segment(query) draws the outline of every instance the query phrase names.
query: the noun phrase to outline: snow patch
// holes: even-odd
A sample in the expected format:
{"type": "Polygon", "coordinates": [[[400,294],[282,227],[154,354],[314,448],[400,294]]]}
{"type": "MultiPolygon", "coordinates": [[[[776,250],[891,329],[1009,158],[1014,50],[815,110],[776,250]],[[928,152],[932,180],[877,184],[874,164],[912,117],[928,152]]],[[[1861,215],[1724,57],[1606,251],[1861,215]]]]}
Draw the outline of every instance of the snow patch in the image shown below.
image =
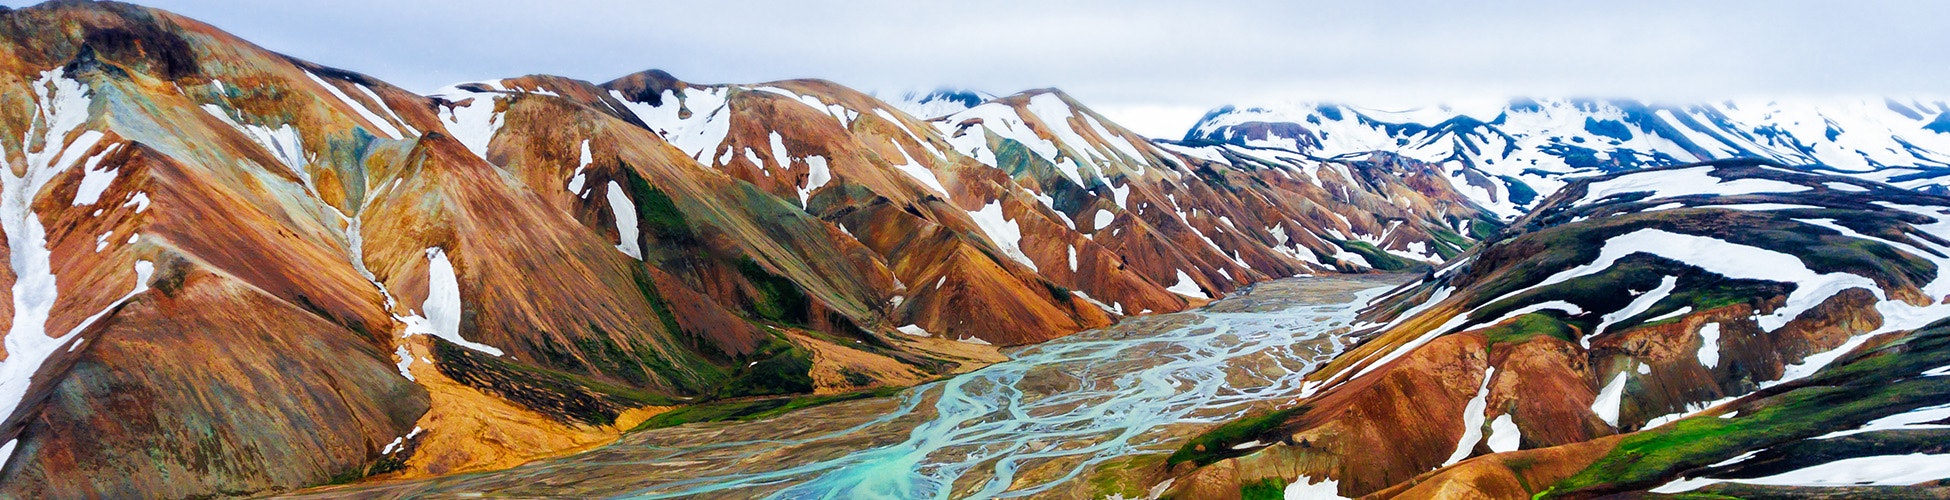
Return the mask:
{"type": "Polygon", "coordinates": [[[967,212],[972,220],[1007,257],[1028,267],[1032,270],[1038,270],[1036,265],[1023,253],[1020,247],[1022,236],[1019,225],[1015,221],[1006,219],[999,200],[988,203],[981,210],[967,212]]]}
{"type": "Polygon", "coordinates": [[[428,295],[421,307],[421,313],[395,318],[405,324],[403,335],[433,335],[463,347],[496,356],[503,356],[503,351],[488,345],[463,339],[459,331],[463,308],[457,277],[451,263],[443,248],[433,247],[424,251],[428,261],[428,295]]]}
{"type": "Polygon", "coordinates": [[[362,104],[356,101],[335,86],[309,71],[305,71],[306,76],[337,98],[364,119],[389,138],[395,140],[399,140],[403,137],[398,129],[362,104]]]}
{"type": "Polygon", "coordinates": [[[487,149],[497,132],[505,124],[501,114],[495,110],[497,95],[489,93],[466,93],[462,95],[441,95],[444,99],[464,101],[466,105],[457,103],[439,108],[438,116],[450,135],[478,157],[486,160],[487,149]]]}
{"type": "Polygon", "coordinates": [[[1491,433],[1488,438],[1487,446],[1493,453],[1500,453],[1519,450],[1521,442],[1521,435],[1520,430],[1513,420],[1511,414],[1506,413],[1499,416],[1491,422],[1491,433]]]}
{"type": "Polygon", "coordinates": [[[1777,180],[1753,178],[1745,178],[1728,181],[1710,174],[1716,169],[1710,165],[1680,169],[1626,174],[1610,179],[1589,184],[1585,195],[1573,205],[1586,205],[1598,202],[1610,197],[1627,193],[1650,192],[1651,196],[1644,198],[1639,201],[1694,195],[1731,196],[1765,193],[1795,193],[1813,189],[1806,186],[1777,180]]]}
{"type": "Polygon", "coordinates": [[[414,375],[410,372],[410,368],[413,362],[413,358],[411,353],[406,345],[402,344],[396,347],[395,353],[398,360],[396,364],[398,370],[403,377],[409,380],[417,380],[414,375]]]}
{"type": "Polygon", "coordinates": [[[1774,475],[1754,478],[1721,479],[1699,478],[1676,481],[1652,490],[1658,493],[1675,493],[1689,491],[1717,482],[1765,485],[1800,486],[1855,486],[1874,485],[1903,486],[1950,477],[1950,454],[1929,454],[1915,453],[1903,455],[1882,455],[1847,458],[1774,475]]]}
{"type": "Polygon", "coordinates": [[[105,148],[99,153],[88,158],[84,165],[83,176],[72,202],[72,206],[92,205],[98,202],[101,194],[105,192],[112,184],[117,175],[118,170],[100,170],[96,168],[105,157],[120,147],[120,144],[114,144],[105,148]]]}
{"type": "Polygon", "coordinates": [[[1605,422],[1616,429],[1622,404],[1622,397],[1628,374],[1621,372],[1614,377],[1612,381],[1602,388],[1597,395],[1590,409],[1605,422]]]}
{"type": "Polygon", "coordinates": [[[644,260],[639,244],[639,239],[637,211],[632,201],[617,182],[613,180],[608,183],[606,193],[608,204],[611,209],[619,235],[620,240],[616,247],[619,251],[637,260],[644,260]]]}
{"type": "Polygon", "coordinates": [[[1182,295],[1203,299],[1210,299],[1211,297],[1205,293],[1193,279],[1182,269],[1177,271],[1177,282],[1165,290],[1182,295]]]}
{"type": "Polygon", "coordinates": [[[1490,383],[1495,372],[1495,367],[1488,367],[1485,372],[1479,390],[1467,403],[1463,413],[1463,428],[1464,432],[1451,456],[1444,462],[1444,466],[1456,463],[1466,458],[1470,455],[1476,444],[1482,440],[1482,429],[1490,388],[1490,383]]]}
{"type": "Polygon", "coordinates": [[[581,141],[580,150],[580,161],[566,187],[571,194],[581,197],[583,189],[586,183],[585,169],[592,164],[592,156],[589,147],[589,141],[585,139],[581,141]]]}
{"type": "Polygon", "coordinates": [[[827,158],[815,155],[803,158],[808,168],[808,175],[803,187],[798,190],[802,208],[808,205],[811,194],[821,188],[832,180],[832,175],[827,158]]]}
{"type": "Polygon", "coordinates": [[[1330,479],[1324,479],[1313,483],[1312,478],[1302,475],[1286,486],[1283,491],[1283,500],[1341,500],[1346,498],[1338,494],[1338,481],[1330,479]]]}
{"type": "Polygon", "coordinates": [[[1721,323],[1709,323],[1700,328],[1701,345],[1697,353],[1697,357],[1701,365],[1709,369],[1716,368],[1719,362],[1720,354],[1719,340],[1721,335],[1721,323]]]}

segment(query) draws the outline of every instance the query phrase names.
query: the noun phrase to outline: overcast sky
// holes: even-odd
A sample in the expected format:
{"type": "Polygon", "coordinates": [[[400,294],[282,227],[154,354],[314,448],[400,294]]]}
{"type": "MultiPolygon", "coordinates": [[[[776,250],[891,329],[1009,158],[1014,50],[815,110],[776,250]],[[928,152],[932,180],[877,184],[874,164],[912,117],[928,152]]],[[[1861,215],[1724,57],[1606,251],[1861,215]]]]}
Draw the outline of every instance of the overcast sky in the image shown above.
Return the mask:
{"type": "Polygon", "coordinates": [[[1656,100],[1852,94],[1943,95],[1950,79],[1950,1],[1440,1],[1125,1],[745,0],[733,2],[362,0],[217,1],[213,0],[137,0],[208,22],[268,48],[320,63],[362,72],[423,93],[456,82],[547,72],[599,82],[643,69],[662,68],[687,81],[711,83],[818,77],[885,95],[950,85],[1003,94],[1035,87],[1061,87],[1114,120],[1153,137],[1178,137],[1203,111],[1219,105],[1328,100],[1381,107],[1447,102],[1502,100],[1514,95],[1628,97],[1656,100]]]}

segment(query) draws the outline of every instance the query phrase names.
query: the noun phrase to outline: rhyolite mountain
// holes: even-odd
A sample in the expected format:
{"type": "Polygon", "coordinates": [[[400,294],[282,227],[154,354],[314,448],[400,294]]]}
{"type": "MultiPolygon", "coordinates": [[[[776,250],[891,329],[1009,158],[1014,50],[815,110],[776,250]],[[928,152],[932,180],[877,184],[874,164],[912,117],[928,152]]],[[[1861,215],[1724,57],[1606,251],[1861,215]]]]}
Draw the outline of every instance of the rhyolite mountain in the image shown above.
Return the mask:
{"type": "Polygon", "coordinates": [[[1520,215],[1574,178],[1650,166],[1665,166],[1727,158],[1755,158],[1940,193],[1950,189],[1950,103],[1920,99],[1841,98],[1782,100],[1745,99],[1706,103],[1667,103],[1617,99],[1517,99],[1499,106],[1380,109],[1332,103],[1296,103],[1251,107],[1223,107],[1206,114],[1184,137],[1184,141],[1222,143],[1279,149],[1321,158],[1363,157],[1380,150],[1439,165],[1458,188],[1482,206],[1508,218],[1520,215]]]}
{"type": "MultiPolygon", "coordinates": [[[[1938,377],[1950,361],[1942,320],[1950,316],[1950,199],[1892,185],[1756,160],[1725,161],[1645,169],[1574,181],[1469,253],[1373,302],[1356,334],[1363,341],[1309,376],[1307,394],[1274,410],[1225,424],[1187,444],[1170,458],[1171,498],[1238,498],[1246,489],[1285,489],[1289,494],[1389,498],[1587,498],[1617,493],[1702,491],[1761,496],[1888,494],[1950,473],[1925,469],[1909,481],[1879,482],[1881,489],[1812,488],[1812,483],[1913,460],[1941,461],[1940,444],[1950,379],[1938,377]]],[[[1936,486],[1905,494],[1941,495],[1936,486]]]]}
{"type": "Polygon", "coordinates": [[[1502,223],[1448,183],[1440,167],[1392,153],[1329,160],[1229,144],[1159,144],[1119,127],[1059,91],[1045,90],[933,108],[948,114],[924,117],[829,81],[799,80],[747,85],[696,85],[653,70],[599,84],[541,74],[457,85],[423,96],[357,73],[292,59],[169,12],[110,2],[58,1],[0,13],[0,229],[6,233],[5,356],[0,362],[0,496],[199,497],[273,492],[376,475],[413,476],[502,467],[603,444],[664,407],[725,399],[844,393],[917,383],[998,360],[995,346],[1039,342],[1146,312],[1185,310],[1259,280],[1311,273],[1425,269],[1463,252],[1502,223]]]}

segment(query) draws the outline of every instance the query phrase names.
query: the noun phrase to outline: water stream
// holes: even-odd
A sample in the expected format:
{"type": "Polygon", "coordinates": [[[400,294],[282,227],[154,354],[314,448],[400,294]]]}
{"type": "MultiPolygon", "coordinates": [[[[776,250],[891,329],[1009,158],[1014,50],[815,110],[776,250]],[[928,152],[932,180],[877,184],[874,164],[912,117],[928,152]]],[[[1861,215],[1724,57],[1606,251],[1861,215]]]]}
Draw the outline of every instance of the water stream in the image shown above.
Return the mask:
{"type": "Polygon", "coordinates": [[[1003,498],[1076,495],[1079,482],[1099,466],[1137,455],[1170,453],[1188,436],[1255,407],[1288,401],[1301,390],[1303,375],[1341,351],[1344,334],[1361,306],[1399,280],[1389,277],[1314,277],[1269,282],[1200,310],[1138,318],[1010,353],[1011,359],[967,374],[909,389],[896,397],[844,403],[803,410],[760,422],[692,425],[633,434],[603,449],[501,471],[374,486],[373,496],[445,495],[487,491],[511,494],[566,494],[642,498],[1003,498]]]}

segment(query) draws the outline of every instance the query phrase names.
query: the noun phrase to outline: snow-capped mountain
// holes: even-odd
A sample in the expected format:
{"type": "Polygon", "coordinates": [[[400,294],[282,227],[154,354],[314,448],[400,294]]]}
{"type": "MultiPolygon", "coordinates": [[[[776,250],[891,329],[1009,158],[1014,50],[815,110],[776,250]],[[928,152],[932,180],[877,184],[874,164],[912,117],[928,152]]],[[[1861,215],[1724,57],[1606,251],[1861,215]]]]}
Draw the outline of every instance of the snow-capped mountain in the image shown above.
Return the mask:
{"type": "Polygon", "coordinates": [[[1273,148],[1327,158],[1386,151],[1441,165],[1459,190],[1504,217],[1514,217],[1577,177],[1635,168],[1731,158],[1759,158],[1893,184],[1901,187],[1944,192],[1950,184],[1950,106],[1940,101],[1873,99],[1736,100],[1711,103],[1674,105],[1622,100],[1576,99],[1517,99],[1505,105],[1471,109],[1438,107],[1390,111],[1338,104],[1303,103],[1251,108],[1224,107],[1210,112],[1188,131],[1183,140],[1273,148]]]}
{"type": "Polygon", "coordinates": [[[894,107],[914,117],[927,119],[944,116],[978,106],[997,97],[990,93],[972,90],[943,88],[925,92],[913,91],[900,93],[898,97],[876,95],[894,107]]]}
{"type": "MultiPolygon", "coordinates": [[[[1321,412],[1305,422],[1348,432],[1319,454],[1390,445],[1394,454],[1325,471],[1351,493],[1377,491],[1400,479],[1485,451],[1567,445],[1644,427],[1693,406],[1749,394],[1882,328],[1913,328],[1942,309],[1945,232],[1938,174],[1950,168],[1942,103],[1862,101],[1802,106],[1769,103],[1660,107],[1617,101],[1522,102],[1485,112],[1381,112],[1336,105],[1214,112],[1182,141],[1141,137],[1054,88],[1000,96],[951,89],[884,100],[823,79],[702,85],[654,69],[599,83],[543,74],[465,83],[422,96],[369,76],[288,57],[170,12],[111,2],[55,1],[0,15],[0,227],[7,255],[0,303],[11,303],[0,364],[0,497],[199,497],[272,493],[365,477],[406,477],[498,468],[607,443],[662,410],[712,403],[783,409],[808,398],[856,397],[966,372],[1003,358],[1001,347],[1037,343],[1145,313],[1183,311],[1268,279],[1320,273],[1430,272],[1374,310],[1368,340],[1315,379],[1323,411],[1378,411],[1359,423],[1321,412]],[[1815,165],[1816,173],[1748,163],[1636,170],[1726,156],[1815,165]],[[1490,370],[1536,370],[1537,386],[1490,388],[1490,370]],[[1806,265],[1761,277],[1731,258],[1786,264],[1780,253],[1806,265]],[[1483,448],[1465,438],[1478,415],[1495,422],[1483,448]],[[1683,252],[1621,258],[1610,243],[1683,252]],[[1517,398],[1538,386],[1571,399],[1517,398]],[[1477,393],[1502,406],[1467,411],[1477,393]]],[[[1277,438],[1222,444],[1242,458],[1277,438]]]]}

